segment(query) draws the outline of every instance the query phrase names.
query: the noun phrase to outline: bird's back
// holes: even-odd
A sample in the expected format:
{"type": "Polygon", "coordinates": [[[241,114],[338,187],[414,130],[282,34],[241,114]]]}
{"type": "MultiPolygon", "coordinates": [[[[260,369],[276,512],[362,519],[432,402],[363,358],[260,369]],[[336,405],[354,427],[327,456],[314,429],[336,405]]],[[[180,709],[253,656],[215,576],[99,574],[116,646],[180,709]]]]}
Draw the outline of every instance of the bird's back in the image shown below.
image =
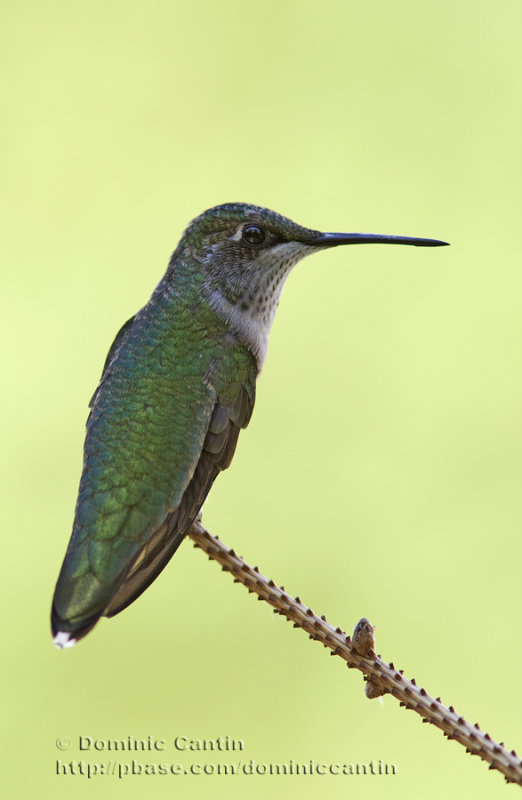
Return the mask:
{"type": "Polygon", "coordinates": [[[53,630],[75,640],[86,634],[101,615],[114,615],[139,595],[164,567],[187,532],[216,476],[231,460],[240,428],[248,423],[253,407],[257,367],[254,357],[228,334],[225,325],[210,308],[195,314],[190,294],[152,297],[150,303],[122,328],[109,354],[100,384],[93,398],[84,451],[84,464],[71,539],[57,584],[53,606],[53,630]]]}

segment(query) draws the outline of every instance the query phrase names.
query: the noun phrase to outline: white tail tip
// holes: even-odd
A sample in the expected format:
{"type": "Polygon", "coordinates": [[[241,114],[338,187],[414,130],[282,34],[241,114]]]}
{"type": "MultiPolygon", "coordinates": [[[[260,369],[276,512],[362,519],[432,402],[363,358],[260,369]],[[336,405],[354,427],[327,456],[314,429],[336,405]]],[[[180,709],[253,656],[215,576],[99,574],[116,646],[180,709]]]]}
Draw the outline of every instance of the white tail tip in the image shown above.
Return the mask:
{"type": "Polygon", "coordinates": [[[76,639],[72,638],[69,632],[62,631],[58,631],[53,640],[54,645],[59,649],[68,648],[73,647],[76,643],[76,639]]]}

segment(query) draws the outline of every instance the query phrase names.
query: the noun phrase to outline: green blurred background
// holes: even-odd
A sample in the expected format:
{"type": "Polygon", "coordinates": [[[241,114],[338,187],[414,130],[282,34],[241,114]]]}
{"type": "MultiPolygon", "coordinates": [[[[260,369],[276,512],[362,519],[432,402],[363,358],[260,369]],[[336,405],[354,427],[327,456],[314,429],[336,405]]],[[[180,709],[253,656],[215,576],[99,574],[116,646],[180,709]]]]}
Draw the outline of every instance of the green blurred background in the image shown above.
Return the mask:
{"type": "MultiPolygon", "coordinates": [[[[362,615],[377,625],[378,652],[510,748],[520,743],[520,606],[522,419],[520,219],[520,97],[522,8],[519,2],[307,2],[268,0],[259,6],[237,2],[33,2],[4,2],[0,27],[2,107],[0,136],[3,311],[2,509],[4,540],[4,779],[12,797],[26,797],[36,785],[42,798],[171,796],[281,798],[293,791],[308,799],[322,792],[372,797],[508,796],[501,777],[389,699],[367,702],[361,678],[246,593],[187,541],[167,569],[139,601],[67,652],[51,646],[48,617],[52,591],[69,536],[80,470],[87,405],[115,331],[148,299],[188,221],[210,205],[239,200],[265,205],[311,227],[438,237],[452,242],[444,249],[364,247],[318,254],[295,268],[283,295],[251,425],[242,435],[232,468],[218,480],[204,509],[204,522],[213,532],[334,624],[349,631],[362,615]],[[396,777],[97,777],[56,777],[55,759],[79,759],[78,736],[107,739],[133,737],[242,738],[242,760],[397,763],[396,777]],[[67,753],[56,749],[57,736],[72,739],[67,753]]],[[[148,761],[198,761],[172,748],[148,761]]],[[[235,760],[227,752],[204,757],[210,762],[235,760]]],[[[82,756],[100,762],[108,754],[82,756]]]]}

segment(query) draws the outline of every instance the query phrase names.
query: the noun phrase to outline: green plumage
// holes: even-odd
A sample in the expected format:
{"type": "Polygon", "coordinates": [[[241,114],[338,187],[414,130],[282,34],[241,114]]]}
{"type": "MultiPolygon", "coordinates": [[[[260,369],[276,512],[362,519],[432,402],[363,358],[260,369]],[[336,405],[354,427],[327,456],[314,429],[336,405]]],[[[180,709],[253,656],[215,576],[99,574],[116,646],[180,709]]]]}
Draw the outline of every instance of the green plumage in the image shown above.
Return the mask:
{"type": "MultiPolygon", "coordinates": [[[[140,554],[156,533],[164,527],[159,543],[161,550],[181,541],[202,505],[185,500],[184,525],[164,526],[166,520],[179,512],[186,491],[206,494],[217,472],[229,463],[240,427],[248,423],[253,405],[257,367],[254,356],[227,333],[225,323],[208,307],[194,314],[194,303],[201,304],[199,282],[185,284],[183,293],[155,293],[149,304],[123,326],[109,353],[87,425],[83,471],[71,540],[58,582],[53,611],[55,630],[69,631],[78,639],[102,615],[106,613],[140,554]],[[222,408],[221,425],[205,452],[204,447],[213,415],[222,408]],[[203,453],[208,462],[206,470],[194,477],[203,453]]],[[[145,584],[140,591],[150,582],[142,567],[145,584]]]]}

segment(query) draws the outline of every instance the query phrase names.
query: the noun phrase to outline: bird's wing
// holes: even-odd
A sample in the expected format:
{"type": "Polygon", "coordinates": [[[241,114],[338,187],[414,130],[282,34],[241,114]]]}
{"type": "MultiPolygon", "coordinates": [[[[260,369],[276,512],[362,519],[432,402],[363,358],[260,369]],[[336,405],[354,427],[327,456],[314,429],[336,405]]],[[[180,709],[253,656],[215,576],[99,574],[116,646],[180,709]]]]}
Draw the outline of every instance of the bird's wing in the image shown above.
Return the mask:
{"type": "Polygon", "coordinates": [[[257,367],[254,357],[242,347],[224,348],[216,358],[213,342],[223,335],[223,329],[211,329],[208,320],[203,327],[190,315],[179,323],[189,327],[183,350],[171,347],[153,317],[139,314],[120,330],[108,355],[87,425],[83,470],[72,536],[56,587],[52,615],[52,629],[78,639],[85,635],[102,615],[114,615],[139,595],[164,567],[191,526],[218,472],[230,464],[240,429],[248,423],[253,408],[257,367]]]}
{"type": "Polygon", "coordinates": [[[102,385],[110,364],[125,340],[125,337],[135,319],[136,315],[134,315],[124,323],[116,335],[114,340],[109,350],[104,364],[100,381],[89,403],[89,407],[92,408],[102,385]]]}
{"type": "Polygon", "coordinates": [[[213,482],[220,471],[228,467],[233,457],[240,430],[248,425],[253,409],[255,394],[255,383],[247,387],[243,385],[231,405],[226,406],[216,403],[213,411],[205,441],[194,474],[183,495],[179,506],[167,516],[164,522],[154,533],[139,553],[124,579],[113,596],[103,615],[109,617],[116,615],[134,601],[155,579],[164,568],[175,552],[195,520],[213,482]]]}

